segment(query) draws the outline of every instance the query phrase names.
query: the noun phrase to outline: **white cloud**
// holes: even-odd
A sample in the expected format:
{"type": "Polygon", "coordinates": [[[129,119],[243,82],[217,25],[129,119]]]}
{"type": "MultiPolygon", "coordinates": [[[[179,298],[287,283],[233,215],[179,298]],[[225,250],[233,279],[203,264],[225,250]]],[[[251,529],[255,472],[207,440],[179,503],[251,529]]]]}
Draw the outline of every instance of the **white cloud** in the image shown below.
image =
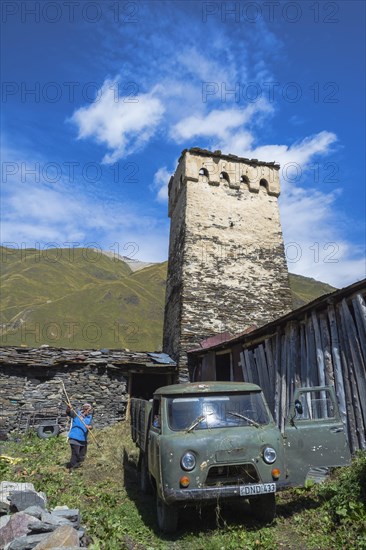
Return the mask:
{"type": "MultiPolygon", "coordinates": [[[[192,77],[197,77],[202,83],[215,81],[215,83],[225,83],[236,82],[237,74],[235,63],[226,63],[224,64],[210,58],[206,57],[193,46],[177,57],[183,69],[185,68],[192,77]]],[[[223,51],[221,47],[221,52],[223,51]]]]}
{"type": "Polygon", "coordinates": [[[339,191],[327,193],[311,188],[290,188],[280,197],[280,212],[289,271],[326,282],[336,287],[344,287],[366,276],[366,268],[363,250],[346,241],[342,235],[341,226],[344,221],[335,204],[339,191]]]}
{"type": "Polygon", "coordinates": [[[299,165],[304,169],[316,154],[328,154],[332,145],[337,141],[337,136],[333,133],[327,131],[323,131],[313,136],[307,137],[301,141],[295,143],[290,146],[284,145],[269,145],[261,146],[251,150],[249,154],[259,159],[275,161],[283,167],[291,163],[295,163],[299,165]]]}
{"type": "Polygon", "coordinates": [[[154,134],[162,118],[164,111],[163,105],[159,99],[150,93],[134,95],[133,86],[131,90],[131,96],[123,96],[119,94],[121,88],[118,79],[113,81],[107,79],[99,91],[96,101],[87,107],[83,107],[74,112],[70,120],[78,126],[78,139],[92,138],[97,142],[105,146],[112,151],[104,156],[103,163],[111,164],[143,147],[154,134]]]}
{"type": "MultiPolygon", "coordinates": [[[[216,139],[220,138],[220,143],[224,145],[223,150],[234,153],[236,151],[228,151],[227,144],[235,135],[235,128],[243,136],[243,130],[241,127],[250,122],[254,116],[260,113],[269,113],[272,109],[270,105],[264,101],[259,101],[244,108],[235,108],[219,110],[215,109],[206,114],[197,114],[184,118],[172,127],[170,134],[172,138],[179,143],[190,140],[197,137],[203,137],[216,139]]],[[[249,138],[250,134],[247,132],[248,137],[246,142],[251,143],[253,138],[249,138]]]]}
{"type": "MultiPolygon", "coordinates": [[[[212,150],[222,150],[222,152],[227,153],[235,154],[242,157],[245,156],[249,156],[245,154],[246,151],[250,151],[254,138],[253,134],[251,132],[243,130],[239,130],[232,133],[228,132],[223,138],[216,142],[212,146],[212,150]]],[[[250,156],[252,158],[254,157],[251,154],[250,156]]]]}
{"type": "Polygon", "coordinates": [[[95,247],[100,249],[117,251],[123,255],[131,251],[131,242],[136,252],[135,259],[157,262],[163,261],[167,258],[168,235],[168,224],[166,220],[161,221],[149,213],[142,214],[137,204],[119,202],[105,206],[102,196],[100,200],[74,192],[72,200],[65,199],[64,194],[55,194],[46,189],[37,191],[35,200],[30,211],[20,211],[12,208],[11,202],[21,201],[25,204],[29,189],[18,189],[11,201],[3,201],[7,214],[3,218],[1,234],[1,242],[5,246],[46,249],[50,247],[95,247]],[[55,200],[59,206],[54,207],[55,200]],[[44,204],[48,204],[46,210],[44,204]]]}
{"type": "MultiPolygon", "coordinates": [[[[42,170],[26,178],[20,169],[12,176],[8,175],[3,184],[1,206],[1,243],[5,246],[17,248],[34,248],[42,250],[55,247],[69,248],[86,246],[115,251],[123,255],[136,249],[135,259],[156,262],[164,261],[167,257],[168,237],[168,222],[166,218],[160,220],[152,210],[147,208],[142,213],[140,205],[128,200],[108,201],[105,195],[93,194],[86,190],[84,181],[69,181],[66,176],[55,184],[51,184],[42,178],[42,170]]],[[[23,164],[29,168],[35,165],[34,159],[28,155],[17,151],[5,150],[2,158],[16,166],[23,164]]],[[[39,155],[37,159],[41,167],[48,165],[39,155]]]]}
{"type": "Polygon", "coordinates": [[[172,173],[167,170],[166,166],[165,166],[158,169],[154,176],[154,182],[152,186],[150,186],[153,191],[154,189],[157,193],[156,197],[159,202],[166,203],[168,200],[168,187],[170,178],[172,173]]]}

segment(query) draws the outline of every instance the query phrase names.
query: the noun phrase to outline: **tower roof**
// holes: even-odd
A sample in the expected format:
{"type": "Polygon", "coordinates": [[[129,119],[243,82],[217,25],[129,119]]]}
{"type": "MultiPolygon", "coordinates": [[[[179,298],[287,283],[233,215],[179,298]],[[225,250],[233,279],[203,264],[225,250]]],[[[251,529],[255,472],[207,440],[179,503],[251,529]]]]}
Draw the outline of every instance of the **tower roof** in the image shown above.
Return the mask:
{"type": "Polygon", "coordinates": [[[183,150],[180,157],[178,163],[181,160],[186,152],[197,155],[205,157],[218,157],[230,161],[234,161],[243,162],[249,165],[256,166],[268,166],[272,167],[279,171],[280,165],[274,161],[270,162],[261,161],[257,159],[251,159],[244,157],[240,157],[236,155],[230,154],[223,154],[220,150],[210,151],[206,149],[202,149],[198,147],[191,147],[193,148],[183,150]]]}

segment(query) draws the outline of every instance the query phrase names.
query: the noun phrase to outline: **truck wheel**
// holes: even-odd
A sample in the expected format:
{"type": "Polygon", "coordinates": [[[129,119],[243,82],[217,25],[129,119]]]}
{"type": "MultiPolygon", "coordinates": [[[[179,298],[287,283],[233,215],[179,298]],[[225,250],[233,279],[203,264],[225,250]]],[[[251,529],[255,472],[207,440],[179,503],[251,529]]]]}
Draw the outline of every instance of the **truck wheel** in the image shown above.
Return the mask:
{"type": "Polygon", "coordinates": [[[171,533],[175,532],[177,528],[178,518],[178,511],[176,507],[166,505],[157,495],[156,499],[157,517],[158,526],[160,530],[165,533],[171,533]]]}
{"type": "Polygon", "coordinates": [[[153,493],[153,489],[150,477],[148,470],[147,462],[147,458],[145,453],[141,452],[140,459],[140,487],[141,491],[145,494],[151,494],[153,493]]]}
{"type": "Polygon", "coordinates": [[[266,524],[272,522],[275,516],[276,508],[275,494],[271,492],[271,494],[259,496],[251,499],[249,499],[252,515],[259,521],[266,524]]]}

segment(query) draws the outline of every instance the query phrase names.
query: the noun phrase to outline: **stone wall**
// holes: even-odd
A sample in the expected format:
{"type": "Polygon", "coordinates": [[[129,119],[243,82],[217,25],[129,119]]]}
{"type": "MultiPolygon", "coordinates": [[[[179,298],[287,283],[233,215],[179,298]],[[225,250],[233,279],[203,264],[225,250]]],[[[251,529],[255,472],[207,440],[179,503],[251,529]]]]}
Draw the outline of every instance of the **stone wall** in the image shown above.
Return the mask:
{"type": "Polygon", "coordinates": [[[185,351],[197,345],[199,341],[212,335],[228,331],[235,335],[250,325],[262,326],[291,310],[292,303],[277,200],[280,190],[278,166],[273,163],[263,163],[196,149],[183,152],[175,174],[169,185],[169,214],[171,218],[171,230],[164,330],[164,350],[179,363],[181,381],[187,378],[186,359],[185,351]]]}
{"type": "Polygon", "coordinates": [[[0,372],[0,436],[4,438],[11,431],[20,429],[24,432],[28,421],[31,428],[46,422],[42,419],[51,420],[58,418],[60,426],[65,426],[67,422],[62,384],[58,380],[63,380],[67,392],[74,406],[79,406],[86,402],[90,402],[94,408],[94,426],[98,428],[106,426],[110,423],[124,418],[126,408],[127,396],[126,379],[118,369],[104,366],[90,364],[70,365],[65,364],[49,368],[20,365],[2,365],[0,372]]]}

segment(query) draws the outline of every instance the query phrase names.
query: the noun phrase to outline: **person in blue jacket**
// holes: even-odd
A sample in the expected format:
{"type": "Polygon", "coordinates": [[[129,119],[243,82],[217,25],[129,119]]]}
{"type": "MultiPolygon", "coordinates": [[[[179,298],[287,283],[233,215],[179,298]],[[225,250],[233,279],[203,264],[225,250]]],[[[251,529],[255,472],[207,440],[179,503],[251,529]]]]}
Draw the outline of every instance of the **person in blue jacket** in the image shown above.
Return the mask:
{"type": "Polygon", "coordinates": [[[75,412],[69,405],[66,409],[66,414],[72,418],[72,424],[68,436],[69,443],[71,448],[71,457],[69,462],[66,467],[71,470],[72,469],[80,466],[85,459],[87,451],[88,432],[92,429],[92,407],[89,403],[85,403],[82,407],[80,411],[75,412]]]}

